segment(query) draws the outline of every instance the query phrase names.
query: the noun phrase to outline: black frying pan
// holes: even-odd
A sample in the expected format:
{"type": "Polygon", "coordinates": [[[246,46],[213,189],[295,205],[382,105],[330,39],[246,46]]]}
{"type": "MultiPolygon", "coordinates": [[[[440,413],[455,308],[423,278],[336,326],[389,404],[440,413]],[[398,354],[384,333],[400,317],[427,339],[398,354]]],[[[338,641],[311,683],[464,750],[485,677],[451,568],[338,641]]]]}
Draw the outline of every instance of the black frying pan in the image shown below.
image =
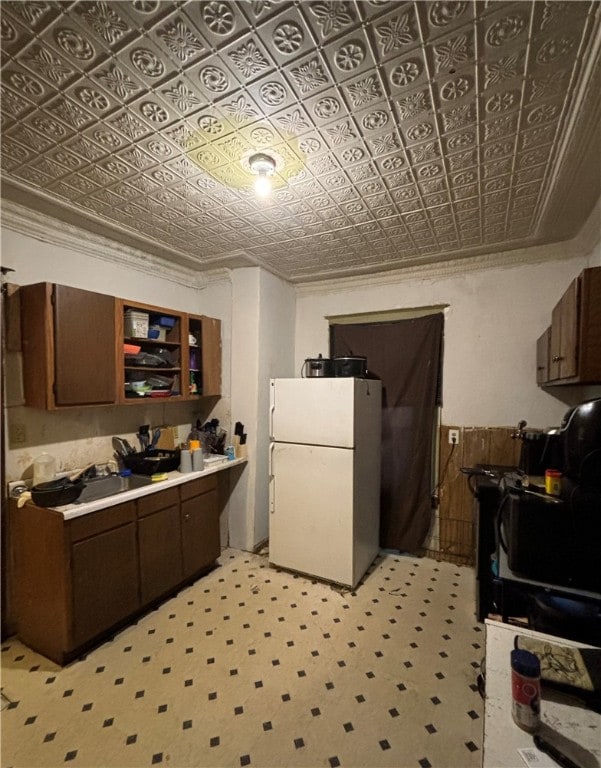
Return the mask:
{"type": "Polygon", "coordinates": [[[45,507],[52,507],[65,505],[71,503],[77,499],[82,492],[85,485],[82,475],[95,464],[92,463],[72,475],[45,482],[32,487],[31,492],[32,501],[38,506],[45,507]]]}

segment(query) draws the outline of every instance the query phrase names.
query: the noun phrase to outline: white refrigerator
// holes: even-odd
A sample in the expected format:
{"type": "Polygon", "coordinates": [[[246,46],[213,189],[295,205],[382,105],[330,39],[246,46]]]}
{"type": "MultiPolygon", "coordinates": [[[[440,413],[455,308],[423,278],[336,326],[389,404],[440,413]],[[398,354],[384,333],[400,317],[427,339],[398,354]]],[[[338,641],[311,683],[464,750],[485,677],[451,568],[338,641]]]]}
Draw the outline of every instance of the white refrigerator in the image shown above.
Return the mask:
{"type": "Polygon", "coordinates": [[[377,555],[379,548],[381,419],[381,382],[369,379],[312,377],[304,379],[271,379],[270,428],[269,560],[271,564],[352,588],[357,585],[377,555]]]}

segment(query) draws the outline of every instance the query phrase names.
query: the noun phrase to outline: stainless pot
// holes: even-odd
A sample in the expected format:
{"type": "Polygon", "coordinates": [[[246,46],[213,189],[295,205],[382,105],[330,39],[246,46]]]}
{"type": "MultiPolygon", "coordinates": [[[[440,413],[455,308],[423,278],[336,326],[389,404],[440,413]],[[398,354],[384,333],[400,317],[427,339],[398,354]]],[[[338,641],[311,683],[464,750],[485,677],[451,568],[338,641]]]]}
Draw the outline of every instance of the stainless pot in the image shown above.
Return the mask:
{"type": "Polygon", "coordinates": [[[306,377],[332,377],[334,374],[334,368],[332,359],[323,358],[321,354],[316,358],[307,358],[304,363],[303,368],[303,375],[306,377]]]}
{"type": "Polygon", "coordinates": [[[365,378],[367,375],[367,361],[366,357],[356,356],[350,357],[338,357],[334,358],[334,377],[352,377],[365,378]]]}

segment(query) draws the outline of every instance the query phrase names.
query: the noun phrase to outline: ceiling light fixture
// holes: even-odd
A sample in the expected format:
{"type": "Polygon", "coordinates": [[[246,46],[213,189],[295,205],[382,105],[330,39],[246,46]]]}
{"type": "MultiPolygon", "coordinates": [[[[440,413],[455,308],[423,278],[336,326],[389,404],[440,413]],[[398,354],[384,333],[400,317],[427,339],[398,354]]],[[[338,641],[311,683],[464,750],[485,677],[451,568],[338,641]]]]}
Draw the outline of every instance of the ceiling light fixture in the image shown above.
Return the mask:
{"type": "Polygon", "coordinates": [[[248,164],[252,172],[258,176],[254,183],[254,187],[256,194],[262,197],[268,196],[271,191],[272,185],[270,177],[274,174],[276,166],[276,162],[274,158],[267,154],[263,153],[256,153],[248,158],[248,164]]]}

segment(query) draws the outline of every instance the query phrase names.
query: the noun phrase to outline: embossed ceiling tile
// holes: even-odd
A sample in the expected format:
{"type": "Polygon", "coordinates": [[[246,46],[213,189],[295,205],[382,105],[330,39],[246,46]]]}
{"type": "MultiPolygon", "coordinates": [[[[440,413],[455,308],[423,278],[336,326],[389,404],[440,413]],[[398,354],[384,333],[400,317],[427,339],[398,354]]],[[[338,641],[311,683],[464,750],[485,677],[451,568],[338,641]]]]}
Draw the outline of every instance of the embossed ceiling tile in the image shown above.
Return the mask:
{"type": "Polygon", "coordinates": [[[111,58],[88,72],[88,80],[83,85],[96,90],[101,89],[109,93],[112,99],[119,105],[125,104],[146,92],[147,87],[144,82],[128,64],[128,60],[111,58]]]}
{"type": "Polygon", "coordinates": [[[147,34],[135,38],[125,45],[120,53],[119,59],[131,71],[135,74],[138,80],[148,88],[159,88],[181,74],[181,66],[177,60],[172,59],[165,54],[152,37],[147,34]]]}
{"type": "Polygon", "coordinates": [[[65,96],[57,96],[45,104],[45,110],[54,117],[60,120],[66,125],[81,130],[92,123],[95,119],[94,115],[84,108],[76,101],[65,96]]]}
{"type": "Polygon", "coordinates": [[[263,43],[254,31],[241,37],[237,38],[219,52],[220,62],[226,62],[236,81],[241,85],[249,83],[268,76],[275,71],[275,64],[268,47],[263,43]]]}
{"type": "MultiPolygon", "coordinates": [[[[270,72],[261,79],[247,86],[247,90],[252,96],[260,111],[261,116],[268,117],[284,110],[288,111],[292,116],[299,115],[306,121],[307,117],[304,109],[299,110],[299,104],[294,93],[289,84],[282,74],[277,72],[270,72]]],[[[305,124],[300,126],[302,130],[306,128],[305,124]]]]}
{"type": "Polygon", "coordinates": [[[490,5],[492,12],[478,21],[479,42],[478,46],[479,58],[487,61],[496,61],[503,57],[510,55],[518,47],[522,47],[527,43],[532,3],[528,2],[520,2],[501,6],[497,9],[494,3],[490,5]]]}
{"type": "Polygon", "coordinates": [[[153,132],[153,127],[138,117],[136,112],[132,109],[126,107],[107,117],[104,122],[104,126],[95,131],[93,135],[96,141],[104,145],[112,151],[120,149],[125,145],[149,135],[153,132]]]}
{"type": "Polygon", "coordinates": [[[443,77],[469,73],[473,72],[474,61],[476,52],[476,43],[473,25],[469,24],[459,27],[444,37],[440,37],[430,41],[425,47],[425,52],[430,76],[436,76],[443,77]]]}
{"type": "Polygon", "coordinates": [[[35,111],[24,120],[21,125],[34,131],[45,138],[44,146],[49,146],[50,143],[63,142],[76,134],[75,130],[58,119],[52,114],[42,109],[35,111]]]}
{"type": "Polygon", "coordinates": [[[419,88],[412,91],[404,91],[392,100],[393,105],[397,121],[401,124],[405,121],[417,118],[420,120],[431,120],[433,117],[434,109],[428,88],[419,88]]]}
{"type": "Polygon", "coordinates": [[[34,162],[24,165],[23,165],[14,171],[14,176],[18,179],[34,186],[42,189],[48,186],[53,180],[51,176],[39,170],[35,166],[35,160],[34,162]]]}
{"type": "Polygon", "coordinates": [[[149,152],[144,151],[142,144],[131,145],[118,152],[115,156],[120,158],[126,162],[131,166],[138,171],[144,171],[156,165],[156,158],[152,156],[149,152]]]}
{"type": "Polygon", "coordinates": [[[320,93],[334,85],[326,64],[319,51],[315,51],[308,55],[282,67],[290,86],[299,101],[316,94],[320,93]]]}
{"type": "Polygon", "coordinates": [[[458,28],[473,20],[473,4],[465,0],[444,0],[417,4],[420,15],[424,37],[432,39],[445,35],[453,35],[458,28]]]}
{"type": "Polygon", "coordinates": [[[7,128],[15,121],[19,119],[23,119],[26,115],[31,113],[36,110],[36,105],[14,92],[4,87],[1,90],[2,115],[4,119],[3,127],[7,128]]]}
{"type": "Polygon", "coordinates": [[[129,143],[123,136],[113,130],[110,126],[100,121],[81,132],[67,143],[68,147],[90,161],[94,162],[105,155],[123,148],[129,143]]]}
{"type": "Polygon", "coordinates": [[[73,68],[64,58],[59,56],[51,49],[35,41],[30,45],[26,45],[23,52],[19,51],[19,62],[35,76],[44,80],[49,84],[58,87],[66,87],[80,77],[79,71],[73,68]]]}
{"type": "Polygon", "coordinates": [[[278,65],[283,66],[300,58],[308,53],[314,46],[313,38],[307,26],[304,16],[296,5],[282,3],[280,6],[281,10],[276,17],[271,18],[261,25],[259,30],[262,39],[268,47],[273,58],[278,65]]]}
{"type": "Polygon", "coordinates": [[[364,30],[360,27],[356,27],[350,32],[324,47],[324,54],[329,66],[330,71],[335,81],[340,84],[351,78],[359,76],[369,70],[373,69],[375,63],[371,54],[371,49],[364,30]]]}
{"type": "Polygon", "coordinates": [[[337,88],[333,88],[326,92],[303,99],[303,104],[313,124],[319,126],[327,124],[333,121],[344,117],[348,117],[350,113],[343,98],[337,88]]]}
{"type": "Polygon", "coordinates": [[[163,19],[151,30],[146,34],[150,39],[154,40],[159,48],[171,63],[181,68],[186,68],[209,55],[210,47],[198,27],[186,16],[175,9],[175,12],[163,19]]]}
{"type": "Polygon", "coordinates": [[[26,99],[28,104],[39,105],[52,95],[57,93],[58,89],[36,75],[28,71],[17,62],[10,62],[2,71],[2,84],[21,98],[26,99]]]}
{"type": "Polygon", "coordinates": [[[486,91],[492,88],[511,88],[516,87],[524,76],[526,69],[526,49],[521,42],[511,50],[504,50],[498,58],[492,56],[487,62],[479,61],[480,79],[481,89],[486,91]]]}
{"type": "Polygon", "coordinates": [[[378,61],[382,62],[388,59],[408,52],[420,44],[419,27],[415,12],[415,8],[413,3],[398,4],[394,3],[392,11],[372,21],[371,32],[378,61]]]}
{"type": "Polygon", "coordinates": [[[120,3],[120,13],[124,19],[128,20],[133,28],[142,29],[147,29],[157,24],[160,20],[173,13],[173,8],[171,4],[157,0],[132,0],[131,2],[125,3],[120,3]]]}
{"type": "Polygon", "coordinates": [[[101,42],[112,50],[119,50],[124,41],[133,32],[133,24],[122,12],[120,8],[121,4],[91,1],[75,5],[75,13],[71,16],[78,18],[81,24],[96,41],[101,42]]]}
{"type": "Polygon", "coordinates": [[[70,16],[69,18],[61,17],[37,39],[57,56],[64,60],[74,71],[85,73],[107,60],[111,53],[111,46],[101,39],[91,37],[88,28],[80,25],[77,16],[70,16]]]}
{"type": "Polygon", "coordinates": [[[529,61],[529,69],[532,74],[542,75],[554,70],[571,70],[578,54],[583,35],[583,28],[581,23],[576,24],[574,19],[572,24],[567,24],[560,29],[541,33],[533,38],[531,45],[531,53],[529,61]]]}
{"type": "Polygon", "coordinates": [[[326,143],[331,150],[336,150],[343,147],[347,147],[351,144],[356,144],[360,138],[360,134],[353,120],[349,117],[343,117],[321,127],[321,134],[326,143]]]}
{"type": "Polygon", "coordinates": [[[181,9],[182,17],[188,20],[192,28],[201,31],[203,37],[207,42],[209,47],[215,49],[222,49],[227,43],[240,38],[249,31],[249,23],[241,9],[241,4],[236,2],[227,2],[220,0],[215,2],[211,1],[202,3],[194,2],[183,4],[181,9]]]}
{"type": "Polygon", "coordinates": [[[479,125],[480,137],[483,142],[495,141],[503,139],[504,140],[516,133],[518,122],[518,115],[515,111],[508,114],[502,114],[499,116],[491,116],[490,119],[482,120],[479,125]]]}
{"type": "Polygon", "coordinates": [[[393,98],[403,95],[408,87],[416,87],[425,85],[428,81],[428,70],[424,62],[423,53],[420,49],[416,49],[410,54],[397,57],[386,62],[381,69],[383,79],[385,84],[386,92],[393,98]]]}
{"type": "Polygon", "coordinates": [[[61,4],[53,2],[33,2],[25,3],[20,0],[6,0],[2,4],[2,16],[8,15],[16,23],[24,26],[37,34],[61,14],[61,4]]]}
{"type": "Polygon", "coordinates": [[[434,80],[433,89],[435,104],[444,109],[455,109],[462,106],[470,106],[476,96],[475,83],[475,77],[473,73],[465,72],[452,75],[440,73],[434,80]]]}
{"type": "Polygon", "coordinates": [[[333,37],[343,33],[358,21],[353,3],[344,1],[336,2],[329,2],[325,0],[301,4],[308,25],[313,31],[316,40],[322,43],[333,37]]]}
{"type": "Polygon", "coordinates": [[[571,2],[534,3],[533,18],[533,28],[537,33],[552,34],[558,31],[562,31],[569,25],[575,23],[583,24],[586,16],[590,11],[594,12],[596,3],[579,0],[575,0],[571,2]]]}

